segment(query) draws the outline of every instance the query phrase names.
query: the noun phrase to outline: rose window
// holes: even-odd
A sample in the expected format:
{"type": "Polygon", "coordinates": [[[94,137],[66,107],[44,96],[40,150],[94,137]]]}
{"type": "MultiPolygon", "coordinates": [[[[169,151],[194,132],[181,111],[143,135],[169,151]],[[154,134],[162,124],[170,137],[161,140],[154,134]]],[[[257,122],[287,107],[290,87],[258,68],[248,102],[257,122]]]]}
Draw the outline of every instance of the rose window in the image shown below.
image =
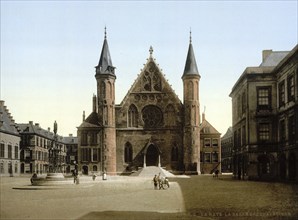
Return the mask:
{"type": "Polygon", "coordinates": [[[151,105],[144,107],[142,111],[142,118],[144,122],[145,126],[151,128],[160,126],[162,123],[162,118],[163,120],[162,113],[162,112],[158,107],[151,105]]]}

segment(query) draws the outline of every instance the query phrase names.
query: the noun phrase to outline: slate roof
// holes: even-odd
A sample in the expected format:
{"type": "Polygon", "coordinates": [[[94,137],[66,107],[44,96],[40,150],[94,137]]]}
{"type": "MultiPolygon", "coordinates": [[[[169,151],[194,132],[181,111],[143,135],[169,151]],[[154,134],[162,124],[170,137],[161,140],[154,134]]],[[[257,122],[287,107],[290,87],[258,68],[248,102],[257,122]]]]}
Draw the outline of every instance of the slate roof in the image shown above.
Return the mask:
{"type": "Polygon", "coordinates": [[[270,67],[277,66],[280,62],[282,60],[286,57],[289,52],[290,51],[272,51],[272,53],[266,57],[264,61],[260,64],[260,67],[270,67]]]}
{"type": "Polygon", "coordinates": [[[101,53],[99,62],[97,66],[95,67],[96,69],[96,74],[108,74],[115,75],[114,71],[115,67],[113,67],[112,61],[110,53],[106,36],[106,30],[105,32],[105,36],[103,45],[101,53]]]}
{"type": "Polygon", "coordinates": [[[97,113],[96,112],[92,112],[83,122],[79,127],[82,128],[100,127],[101,126],[99,118],[97,113]]]}
{"type": "Polygon", "coordinates": [[[199,73],[197,66],[195,57],[193,47],[191,42],[190,42],[187,56],[184,70],[183,76],[192,75],[196,75],[200,76],[199,73]]]}
{"type": "Polygon", "coordinates": [[[201,133],[208,134],[221,134],[205,119],[203,119],[202,123],[200,125],[200,129],[201,133]],[[203,129],[205,128],[210,128],[208,129],[203,129]]]}

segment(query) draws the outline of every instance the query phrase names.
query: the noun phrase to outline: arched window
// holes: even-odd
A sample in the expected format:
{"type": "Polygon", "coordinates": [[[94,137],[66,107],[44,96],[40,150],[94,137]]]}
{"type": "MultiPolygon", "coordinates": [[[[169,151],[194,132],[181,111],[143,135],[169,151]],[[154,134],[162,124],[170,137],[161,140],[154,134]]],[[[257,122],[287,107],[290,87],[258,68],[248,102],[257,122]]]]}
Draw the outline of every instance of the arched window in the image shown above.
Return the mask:
{"type": "Polygon", "coordinates": [[[169,104],[166,109],[165,119],[166,121],[166,125],[170,126],[174,126],[176,125],[175,110],[173,105],[171,104],[169,104]]]}
{"type": "Polygon", "coordinates": [[[138,111],[135,105],[131,105],[129,108],[128,113],[128,127],[137,127],[138,125],[138,111]]]}
{"type": "Polygon", "coordinates": [[[105,96],[106,90],[105,82],[103,80],[101,83],[101,97],[104,98],[105,98],[106,94],[105,96]]]}
{"type": "Polygon", "coordinates": [[[172,148],[171,155],[171,160],[174,161],[178,161],[178,147],[177,146],[173,146],[172,148]]]}
{"type": "Polygon", "coordinates": [[[188,84],[188,98],[191,100],[195,99],[194,98],[194,86],[192,81],[191,80],[188,84]]]}
{"type": "Polygon", "coordinates": [[[125,144],[124,155],[124,159],[125,163],[131,163],[132,161],[133,156],[133,152],[131,144],[128,142],[125,144]]]}

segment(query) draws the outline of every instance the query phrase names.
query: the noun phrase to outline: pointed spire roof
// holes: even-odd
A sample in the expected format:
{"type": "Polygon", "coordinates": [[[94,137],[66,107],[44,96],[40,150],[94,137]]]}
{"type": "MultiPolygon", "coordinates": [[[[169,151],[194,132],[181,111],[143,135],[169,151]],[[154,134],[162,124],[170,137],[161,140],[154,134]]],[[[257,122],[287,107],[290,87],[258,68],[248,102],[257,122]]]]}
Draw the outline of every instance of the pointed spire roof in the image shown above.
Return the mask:
{"type": "Polygon", "coordinates": [[[115,75],[114,71],[115,67],[112,64],[112,62],[109,50],[107,39],[106,26],[105,28],[105,33],[103,45],[101,53],[99,62],[97,66],[95,67],[96,69],[96,74],[108,74],[115,75]]]}
{"type": "Polygon", "coordinates": [[[195,75],[200,76],[199,73],[197,66],[195,57],[192,44],[191,31],[190,32],[190,42],[187,56],[185,65],[184,72],[182,77],[189,75],[195,75]]]}

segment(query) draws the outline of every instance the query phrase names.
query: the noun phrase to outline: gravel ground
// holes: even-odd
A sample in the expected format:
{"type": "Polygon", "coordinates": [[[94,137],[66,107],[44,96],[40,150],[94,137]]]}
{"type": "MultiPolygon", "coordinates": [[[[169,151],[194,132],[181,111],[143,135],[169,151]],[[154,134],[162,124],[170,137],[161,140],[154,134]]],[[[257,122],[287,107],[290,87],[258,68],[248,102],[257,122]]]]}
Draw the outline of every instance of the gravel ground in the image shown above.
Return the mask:
{"type": "Polygon", "coordinates": [[[104,181],[98,178],[93,182],[90,177],[81,178],[80,185],[38,186],[30,186],[28,177],[1,177],[0,188],[1,195],[0,214],[0,219],[78,219],[82,220],[99,219],[184,219],[298,219],[298,185],[233,180],[230,176],[222,176],[216,179],[211,176],[202,175],[189,178],[170,178],[170,188],[166,190],[154,190],[151,178],[127,177],[114,177],[104,181]]]}

